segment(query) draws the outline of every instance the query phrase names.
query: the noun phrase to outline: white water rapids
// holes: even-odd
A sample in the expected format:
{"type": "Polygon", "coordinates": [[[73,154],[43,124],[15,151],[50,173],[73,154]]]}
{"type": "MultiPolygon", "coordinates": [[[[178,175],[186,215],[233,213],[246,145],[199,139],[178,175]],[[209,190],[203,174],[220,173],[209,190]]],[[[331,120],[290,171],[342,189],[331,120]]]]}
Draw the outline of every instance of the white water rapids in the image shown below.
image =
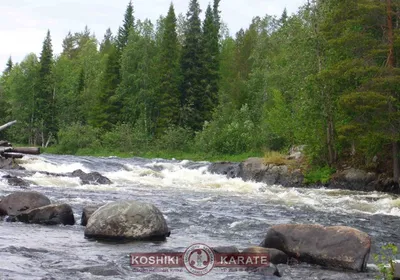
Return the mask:
{"type": "MultiPolygon", "coordinates": [[[[383,244],[400,240],[399,222],[400,212],[400,198],[389,194],[373,192],[369,193],[324,189],[290,188],[253,182],[246,182],[240,179],[229,179],[222,175],[208,173],[209,162],[199,162],[138,158],[124,159],[112,157],[105,158],[47,155],[25,157],[20,163],[26,170],[18,171],[0,171],[0,176],[8,174],[17,176],[30,183],[27,189],[40,192],[49,197],[53,203],[67,203],[72,206],[77,223],[73,226],[48,226],[0,222],[0,279],[64,279],[200,279],[183,272],[146,275],[132,272],[127,257],[132,252],[154,252],[165,250],[181,252],[194,243],[204,243],[210,246],[224,246],[233,245],[242,249],[251,246],[258,245],[271,225],[285,223],[317,223],[325,225],[345,225],[357,228],[368,233],[373,238],[372,253],[377,253],[383,244]],[[85,205],[100,204],[125,199],[134,199],[155,204],[163,213],[172,232],[166,242],[152,243],[143,242],[123,244],[112,244],[89,241],[82,236],[84,228],[78,224],[85,205]],[[83,185],[79,178],[65,176],[78,169],[87,172],[97,171],[112,181],[112,185],[83,185]]],[[[304,264],[295,267],[282,265],[278,267],[286,280],[295,279],[375,279],[376,274],[332,271],[304,264]]],[[[243,273],[225,273],[214,271],[201,279],[263,279],[243,273]]],[[[22,188],[9,185],[6,179],[0,179],[0,197],[22,188]]]]}

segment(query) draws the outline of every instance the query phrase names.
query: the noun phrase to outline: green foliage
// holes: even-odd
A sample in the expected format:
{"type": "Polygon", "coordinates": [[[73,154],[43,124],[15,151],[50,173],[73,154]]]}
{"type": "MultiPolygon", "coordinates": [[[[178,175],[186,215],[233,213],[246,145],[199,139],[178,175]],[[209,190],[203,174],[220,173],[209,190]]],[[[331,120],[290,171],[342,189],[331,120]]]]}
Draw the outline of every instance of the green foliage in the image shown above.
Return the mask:
{"type": "Polygon", "coordinates": [[[186,112],[182,114],[182,124],[189,127],[195,131],[201,130],[207,112],[205,109],[207,101],[206,98],[204,84],[202,80],[204,76],[204,66],[203,61],[204,47],[202,39],[202,35],[200,15],[201,10],[197,0],[191,0],[187,14],[186,26],[184,35],[185,39],[182,50],[181,61],[182,80],[181,91],[181,103],[183,108],[186,112]]]}
{"type": "Polygon", "coordinates": [[[196,146],[199,150],[213,154],[230,154],[241,153],[259,149],[261,144],[263,143],[263,134],[252,120],[252,113],[247,105],[245,105],[239,110],[221,112],[215,116],[214,120],[210,122],[206,122],[202,131],[196,134],[196,146]]]}
{"type": "Polygon", "coordinates": [[[69,126],[61,129],[58,134],[59,142],[57,148],[58,153],[75,154],[81,149],[85,149],[86,148],[94,150],[101,147],[99,138],[100,134],[100,130],[91,126],[87,125],[83,125],[79,123],[74,123],[69,126]]]}
{"type": "Polygon", "coordinates": [[[380,254],[374,254],[374,260],[376,263],[379,269],[380,275],[377,276],[376,279],[389,280],[393,280],[394,278],[394,271],[395,273],[394,266],[394,260],[396,259],[398,252],[398,248],[394,244],[390,243],[385,245],[381,248],[380,254]]]}
{"type": "Polygon", "coordinates": [[[192,148],[193,140],[193,132],[189,129],[184,128],[177,126],[170,126],[161,137],[157,140],[155,145],[159,151],[167,151],[165,152],[178,151],[187,152],[192,148]]]}
{"type": "Polygon", "coordinates": [[[176,29],[177,20],[176,19],[173,5],[171,4],[168,14],[164,21],[164,26],[160,50],[160,56],[158,64],[159,76],[159,84],[157,88],[157,109],[156,132],[159,136],[167,129],[169,125],[177,125],[179,122],[179,113],[178,115],[180,104],[180,93],[179,89],[180,83],[180,70],[179,66],[180,48],[177,36],[176,29]]]}
{"type": "Polygon", "coordinates": [[[129,1],[128,5],[126,9],[124,17],[123,24],[121,27],[119,27],[117,38],[117,49],[119,53],[120,54],[121,54],[128,43],[129,37],[131,31],[134,30],[135,19],[133,13],[134,11],[132,1],[129,1]]]}
{"type": "Polygon", "coordinates": [[[315,184],[319,183],[326,184],[330,181],[331,177],[331,176],[336,170],[327,166],[320,168],[315,168],[308,171],[307,172],[304,176],[304,183],[307,184],[315,184]]]}

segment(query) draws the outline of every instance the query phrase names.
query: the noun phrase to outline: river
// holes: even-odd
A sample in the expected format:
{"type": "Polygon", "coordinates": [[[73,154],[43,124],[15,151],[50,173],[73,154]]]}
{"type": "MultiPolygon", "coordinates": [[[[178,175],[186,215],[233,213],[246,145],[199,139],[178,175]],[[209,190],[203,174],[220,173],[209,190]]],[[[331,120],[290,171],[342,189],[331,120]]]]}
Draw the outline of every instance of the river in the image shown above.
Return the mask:
{"type": "MultiPolygon", "coordinates": [[[[279,186],[269,186],[261,183],[245,182],[240,179],[230,179],[207,172],[209,163],[171,160],[133,158],[129,159],[45,155],[27,156],[20,163],[27,171],[17,171],[19,176],[32,183],[29,189],[43,193],[55,203],[67,203],[72,206],[77,222],[75,226],[47,226],[17,223],[0,222],[0,279],[200,279],[276,279],[240,272],[225,272],[215,269],[203,277],[193,276],[184,271],[159,272],[150,274],[133,271],[129,264],[129,253],[154,252],[165,250],[182,252],[193,243],[204,243],[210,246],[221,246],[234,245],[240,248],[258,245],[271,225],[286,223],[318,223],[324,225],[344,225],[354,227],[370,234],[373,242],[368,273],[357,273],[329,270],[306,264],[290,266],[278,265],[284,279],[375,279],[372,254],[377,253],[380,247],[387,242],[399,243],[400,198],[388,194],[355,192],[340,190],[316,189],[290,189],[279,186]],[[79,223],[82,208],[87,205],[104,203],[126,199],[131,199],[153,203],[163,212],[171,231],[171,235],[166,242],[141,242],[118,244],[91,241],[84,238],[84,228],[79,223]],[[97,171],[112,180],[113,185],[82,185],[79,178],[47,175],[39,172],[66,173],[79,169],[86,172],[97,171]]],[[[6,180],[0,180],[0,196],[22,189],[8,185],[6,180]]],[[[9,174],[5,171],[0,171],[0,175],[9,174]]]]}

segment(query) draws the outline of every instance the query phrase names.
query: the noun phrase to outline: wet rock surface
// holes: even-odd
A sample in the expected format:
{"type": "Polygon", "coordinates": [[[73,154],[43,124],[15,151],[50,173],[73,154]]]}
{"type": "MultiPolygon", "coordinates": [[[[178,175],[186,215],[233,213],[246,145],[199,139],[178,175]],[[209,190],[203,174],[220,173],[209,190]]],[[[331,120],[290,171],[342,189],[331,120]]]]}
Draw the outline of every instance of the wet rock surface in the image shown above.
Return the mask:
{"type": "Polygon", "coordinates": [[[111,180],[102,175],[98,172],[94,172],[86,173],[79,169],[80,170],[76,170],[73,172],[71,174],[72,177],[79,177],[84,185],[86,184],[97,185],[101,185],[112,184],[111,180]]]}
{"type": "Polygon", "coordinates": [[[344,226],[337,226],[325,227],[320,225],[302,224],[284,224],[273,226],[269,229],[265,238],[261,244],[262,247],[271,248],[275,248],[284,252],[289,256],[297,259],[300,261],[332,268],[341,269],[349,269],[361,272],[366,270],[366,268],[371,248],[371,238],[365,233],[353,228],[344,226]]]}
{"type": "Polygon", "coordinates": [[[86,226],[89,219],[94,212],[102,206],[103,205],[88,205],[90,206],[85,206],[82,211],[81,220],[81,224],[82,226],[86,226]]]}
{"type": "Polygon", "coordinates": [[[0,215],[4,215],[15,216],[27,210],[28,210],[48,205],[51,203],[49,198],[42,194],[38,192],[14,192],[4,197],[0,202],[0,215]]]}
{"type": "Polygon", "coordinates": [[[93,214],[89,219],[84,233],[85,237],[98,239],[121,240],[165,240],[170,234],[168,227],[163,215],[158,208],[151,204],[131,200],[129,201],[122,201],[109,203],[103,206],[93,213],[93,214]]]}
{"type": "Polygon", "coordinates": [[[59,205],[49,205],[25,211],[15,216],[16,220],[21,222],[28,223],[50,225],[55,225],[59,224],[66,225],[74,225],[75,221],[72,209],[68,204],[61,204],[59,205]]]}

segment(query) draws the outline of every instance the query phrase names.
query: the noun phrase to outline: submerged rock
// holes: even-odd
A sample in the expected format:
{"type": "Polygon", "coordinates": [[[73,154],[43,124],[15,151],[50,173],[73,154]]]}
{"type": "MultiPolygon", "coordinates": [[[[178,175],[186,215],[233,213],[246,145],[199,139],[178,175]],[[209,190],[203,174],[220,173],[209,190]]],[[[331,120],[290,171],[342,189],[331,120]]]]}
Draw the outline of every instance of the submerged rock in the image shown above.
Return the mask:
{"type": "Polygon", "coordinates": [[[283,252],[277,249],[273,248],[267,248],[255,246],[254,247],[250,247],[243,250],[242,252],[245,253],[253,253],[268,254],[269,256],[269,262],[273,263],[274,264],[287,264],[289,260],[287,255],[283,252]]]}
{"type": "Polygon", "coordinates": [[[100,205],[88,205],[90,206],[85,206],[83,209],[81,219],[81,224],[82,226],[86,226],[89,219],[94,212],[102,206],[100,205]]]}
{"type": "Polygon", "coordinates": [[[40,193],[36,192],[22,192],[18,191],[10,194],[3,198],[0,203],[0,215],[4,215],[15,216],[27,210],[33,209],[51,204],[50,200],[44,195],[40,193]]]}
{"type": "Polygon", "coordinates": [[[294,257],[301,261],[326,267],[348,269],[359,271],[365,271],[371,247],[371,238],[365,233],[353,228],[342,226],[336,226],[326,227],[319,225],[296,224],[298,225],[288,224],[272,226],[260,246],[270,248],[275,248],[284,252],[290,257],[294,257]]]}
{"type": "Polygon", "coordinates": [[[5,158],[1,157],[0,160],[0,169],[15,169],[24,170],[24,168],[18,165],[13,159],[9,158],[5,158]]]}
{"type": "Polygon", "coordinates": [[[6,175],[1,178],[7,179],[9,185],[13,186],[17,186],[25,188],[30,186],[30,183],[29,183],[18,177],[9,175],[6,175]]]}
{"type": "Polygon", "coordinates": [[[111,180],[97,172],[86,173],[79,169],[71,173],[71,176],[75,177],[79,177],[84,185],[86,184],[97,185],[112,184],[111,180]]]}
{"type": "Polygon", "coordinates": [[[168,227],[163,215],[158,208],[151,204],[135,201],[122,201],[109,203],[99,208],[89,219],[84,233],[85,237],[98,239],[121,240],[165,240],[170,234],[168,227]]]}
{"type": "Polygon", "coordinates": [[[62,204],[58,205],[50,205],[44,206],[26,211],[17,215],[16,216],[16,220],[21,222],[38,224],[53,225],[61,224],[66,225],[74,225],[75,221],[72,209],[68,204],[62,204]]]}

